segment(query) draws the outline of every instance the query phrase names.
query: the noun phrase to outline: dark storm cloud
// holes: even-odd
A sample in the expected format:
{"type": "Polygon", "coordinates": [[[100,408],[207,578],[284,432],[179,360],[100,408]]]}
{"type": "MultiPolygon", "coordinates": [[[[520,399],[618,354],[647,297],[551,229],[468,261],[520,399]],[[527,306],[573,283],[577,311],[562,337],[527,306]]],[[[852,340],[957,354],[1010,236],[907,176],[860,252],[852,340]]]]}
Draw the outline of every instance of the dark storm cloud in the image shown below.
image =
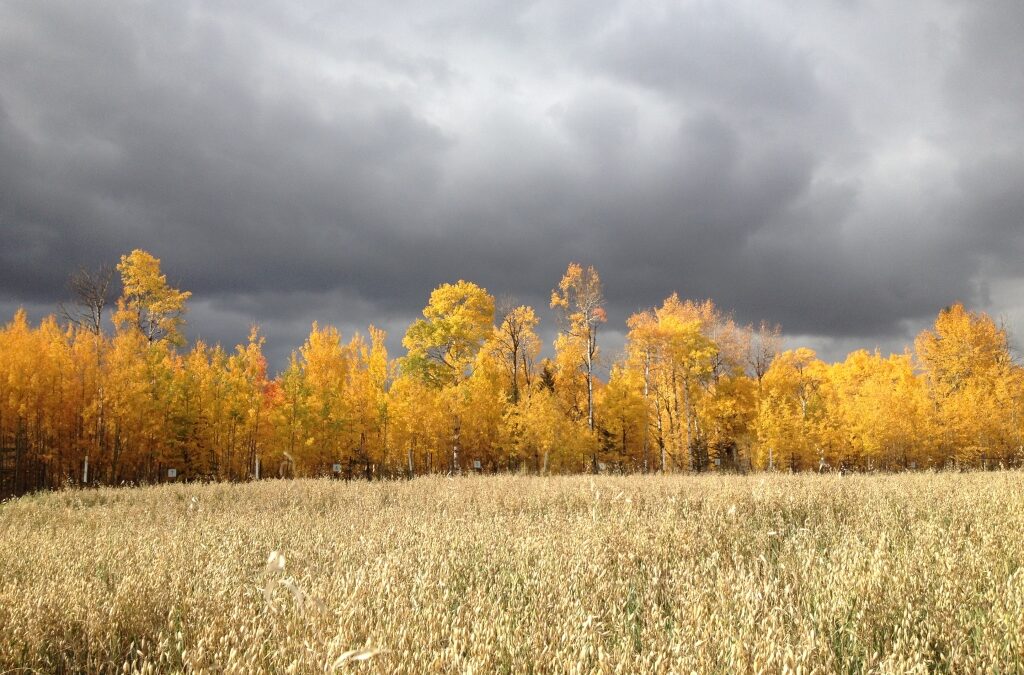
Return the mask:
{"type": "Polygon", "coordinates": [[[897,348],[941,307],[957,299],[1016,319],[1024,314],[1009,289],[1020,279],[1024,166],[1024,52],[1016,29],[1024,19],[1020,3],[704,3],[246,3],[89,3],[16,0],[0,6],[0,310],[24,304],[36,313],[64,298],[67,274],[141,246],[160,256],[171,281],[194,292],[190,334],[226,344],[243,340],[251,322],[262,324],[275,363],[301,342],[312,320],[335,323],[349,334],[373,321],[393,332],[392,348],[436,284],[464,277],[540,306],[570,259],[593,263],[602,271],[610,304],[609,347],[616,347],[627,313],[658,303],[673,290],[689,297],[712,297],[746,321],[769,318],[833,358],[853,346],[897,348]]]}

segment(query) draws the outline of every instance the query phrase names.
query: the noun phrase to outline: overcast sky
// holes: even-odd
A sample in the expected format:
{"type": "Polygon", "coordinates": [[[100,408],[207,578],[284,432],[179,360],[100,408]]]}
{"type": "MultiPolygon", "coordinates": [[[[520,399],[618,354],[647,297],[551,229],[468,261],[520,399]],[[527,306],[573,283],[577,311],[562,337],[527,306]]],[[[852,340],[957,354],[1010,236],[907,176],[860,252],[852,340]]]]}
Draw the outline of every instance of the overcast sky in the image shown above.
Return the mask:
{"type": "Polygon", "coordinates": [[[1024,329],[1024,5],[1019,0],[647,2],[598,0],[394,2],[6,0],[0,4],[0,307],[5,321],[20,304],[37,318],[66,296],[67,274],[141,247],[159,256],[171,282],[193,292],[188,335],[231,345],[244,339],[251,321],[262,324],[275,365],[302,341],[313,319],[337,324],[346,335],[372,322],[391,331],[393,349],[435,285],[464,278],[546,309],[548,295],[571,259],[597,266],[609,301],[608,351],[618,349],[627,314],[659,303],[670,293],[713,299],[744,322],[779,321],[792,344],[809,344],[830,360],[858,347],[898,350],[945,305],[957,300],[1003,317],[1020,341],[1024,329]]]}

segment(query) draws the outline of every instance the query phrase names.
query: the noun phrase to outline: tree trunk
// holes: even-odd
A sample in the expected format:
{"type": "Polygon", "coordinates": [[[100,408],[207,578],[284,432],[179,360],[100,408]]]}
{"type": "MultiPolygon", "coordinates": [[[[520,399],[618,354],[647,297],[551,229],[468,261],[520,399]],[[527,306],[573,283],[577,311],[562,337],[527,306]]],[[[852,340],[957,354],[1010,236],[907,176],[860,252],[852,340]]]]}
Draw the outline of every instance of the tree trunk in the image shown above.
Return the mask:
{"type": "Polygon", "coordinates": [[[460,473],[459,455],[460,447],[461,419],[457,414],[454,419],[453,438],[453,443],[452,466],[453,473],[460,473]]]}
{"type": "Polygon", "coordinates": [[[518,404],[519,400],[518,372],[519,368],[518,357],[518,345],[513,341],[512,358],[513,367],[512,378],[512,404],[518,404]]]}
{"type": "Polygon", "coordinates": [[[649,469],[650,438],[650,403],[650,350],[644,351],[643,370],[643,472],[647,473],[649,469]]]}
{"type": "Polygon", "coordinates": [[[594,420],[593,397],[593,377],[592,373],[593,367],[592,357],[588,351],[586,363],[587,375],[588,407],[588,423],[589,429],[593,432],[595,427],[594,420]]]}

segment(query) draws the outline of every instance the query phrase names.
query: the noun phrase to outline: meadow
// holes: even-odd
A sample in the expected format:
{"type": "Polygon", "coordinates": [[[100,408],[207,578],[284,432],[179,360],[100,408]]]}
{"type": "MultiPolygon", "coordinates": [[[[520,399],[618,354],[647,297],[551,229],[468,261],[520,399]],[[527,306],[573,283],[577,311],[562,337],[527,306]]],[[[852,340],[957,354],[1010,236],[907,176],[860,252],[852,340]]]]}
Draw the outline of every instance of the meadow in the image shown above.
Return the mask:
{"type": "Polygon", "coordinates": [[[395,482],[307,480],[64,491],[31,495],[0,505],[0,670],[171,672],[674,672],[1018,672],[1024,669],[1024,473],[1011,472],[836,475],[489,477],[427,477],[395,482]]]}

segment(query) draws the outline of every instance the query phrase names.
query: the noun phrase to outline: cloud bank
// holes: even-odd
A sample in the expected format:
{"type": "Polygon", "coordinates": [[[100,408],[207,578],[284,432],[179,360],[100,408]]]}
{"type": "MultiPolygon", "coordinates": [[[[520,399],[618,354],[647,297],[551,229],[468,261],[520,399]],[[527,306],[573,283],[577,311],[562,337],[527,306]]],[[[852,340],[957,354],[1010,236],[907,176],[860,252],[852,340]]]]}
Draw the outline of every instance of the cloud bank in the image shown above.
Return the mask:
{"type": "Polygon", "coordinates": [[[1021,254],[1024,250],[1024,53],[1024,5],[1014,2],[884,2],[763,0],[731,3],[506,2],[94,2],[17,0],[0,5],[0,310],[44,312],[66,296],[67,274],[141,246],[160,257],[171,281],[194,293],[188,334],[231,344],[244,339],[250,321],[263,324],[275,363],[301,342],[312,319],[336,323],[348,333],[373,322],[391,331],[393,348],[436,284],[464,278],[541,307],[570,259],[598,266],[609,302],[609,348],[620,344],[625,317],[677,291],[685,297],[712,297],[743,321],[769,319],[831,359],[852,347],[896,349],[954,299],[1006,316],[1010,327],[1024,331],[1021,254]]]}

